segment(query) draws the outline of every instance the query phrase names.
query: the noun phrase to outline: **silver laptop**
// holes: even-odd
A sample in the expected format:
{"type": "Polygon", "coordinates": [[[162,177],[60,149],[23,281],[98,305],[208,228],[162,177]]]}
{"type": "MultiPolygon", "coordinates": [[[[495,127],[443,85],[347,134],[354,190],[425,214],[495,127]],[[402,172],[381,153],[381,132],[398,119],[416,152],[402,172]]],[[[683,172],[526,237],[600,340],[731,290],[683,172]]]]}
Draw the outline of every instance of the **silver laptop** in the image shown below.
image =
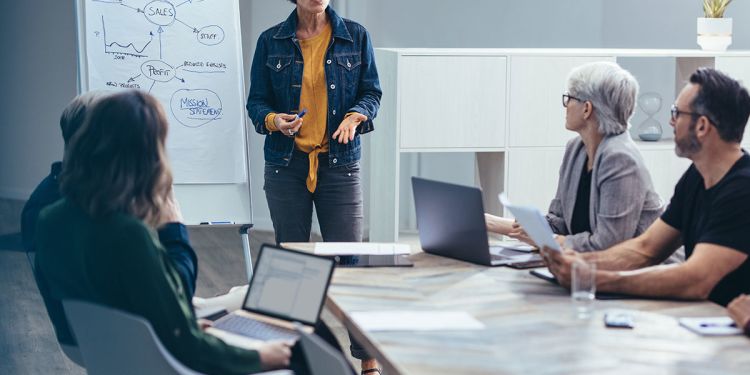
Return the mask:
{"type": "Polygon", "coordinates": [[[297,341],[299,334],[295,329],[295,323],[300,324],[305,332],[312,332],[319,319],[335,264],[332,259],[264,244],[261,248],[256,267],[241,309],[231,313],[217,320],[211,328],[261,341],[276,340],[290,340],[297,341]]]}
{"type": "Polygon", "coordinates": [[[490,247],[486,227],[481,190],[477,188],[412,177],[412,182],[418,231],[422,249],[426,252],[488,266],[508,266],[518,268],[527,268],[540,267],[544,264],[539,254],[514,250],[503,247],[490,247]]]}

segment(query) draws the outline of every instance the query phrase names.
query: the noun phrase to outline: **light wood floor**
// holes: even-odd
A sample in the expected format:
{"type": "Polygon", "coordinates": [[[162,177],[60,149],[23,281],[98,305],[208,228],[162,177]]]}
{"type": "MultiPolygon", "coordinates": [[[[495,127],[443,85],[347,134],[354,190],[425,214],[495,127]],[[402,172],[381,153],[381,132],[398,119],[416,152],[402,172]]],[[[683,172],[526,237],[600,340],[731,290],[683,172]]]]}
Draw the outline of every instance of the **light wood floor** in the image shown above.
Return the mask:
{"type": "MultiPolygon", "coordinates": [[[[28,260],[21,247],[19,234],[0,231],[0,374],[85,374],[84,370],[68,360],[62,353],[57,344],[52,327],[35,283],[28,260]]],[[[237,227],[190,227],[191,241],[199,257],[199,272],[196,295],[206,297],[224,293],[234,286],[247,283],[240,237],[237,227]]],[[[17,218],[20,212],[17,204],[0,201],[0,221],[3,227],[18,230],[17,218]]],[[[253,231],[251,235],[251,249],[255,259],[260,245],[265,242],[274,243],[273,232],[253,231]]],[[[333,324],[332,328],[344,349],[349,347],[347,335],[341,326],[333,324]]],[[[330,323],[333,319],[324,311],[324,319],[330,323]]]]}

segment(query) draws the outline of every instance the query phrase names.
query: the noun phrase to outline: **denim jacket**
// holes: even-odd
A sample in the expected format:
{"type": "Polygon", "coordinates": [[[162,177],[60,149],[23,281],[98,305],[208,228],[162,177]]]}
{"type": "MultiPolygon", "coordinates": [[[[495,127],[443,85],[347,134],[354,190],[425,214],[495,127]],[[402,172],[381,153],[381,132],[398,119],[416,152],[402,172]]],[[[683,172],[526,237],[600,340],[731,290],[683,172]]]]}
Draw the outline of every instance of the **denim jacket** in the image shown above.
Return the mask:
{"type": "MultiPolygon", "coordinates": [[[[367,116],[368,120],[359,125],[354,140],[346,145],[329,138],[329,167],[348,166],[361,158],[361,144],[359,136],[375,129],[372,120],[376,117],[382,93],[375,64],[372,44],[368,33],[364,27],[352,21],[340,18],[329,6],[326,10],[332,27],[332,39],[326,52],[324,66],[328,90],[327,133],[329,137],[335,132],[347,113],[356,112],[367,116]]],[[[294,149],[294,139],[277,131],[269,132],[265,126],[265,118],[270,113],[296,113],[299,107],[303,70],[303,59],[299,43],[296,37],[297,15],[296,9],[285,21],[263,32],[259,37],[251,68],[251,85],[246,108],[257,133],[266,135],[263,154],[268,165],[288,166],[294,149]]]]}

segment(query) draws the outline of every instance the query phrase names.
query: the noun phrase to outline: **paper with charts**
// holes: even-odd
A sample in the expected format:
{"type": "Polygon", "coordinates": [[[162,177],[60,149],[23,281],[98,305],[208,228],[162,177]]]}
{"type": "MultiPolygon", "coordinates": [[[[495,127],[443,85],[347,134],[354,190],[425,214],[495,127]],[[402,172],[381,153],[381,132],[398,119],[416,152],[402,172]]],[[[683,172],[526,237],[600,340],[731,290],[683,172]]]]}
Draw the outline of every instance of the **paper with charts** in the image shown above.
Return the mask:
{"type": "Polygon", "coordinates": [[[167,145],[176,183],[238,183],[247,181],[244,148],[244,96],[240,39],[238,2],[233,0],[85,0],[84,17],[86,75],[84,79],[90,90],[101,89],[106,90],[139,89],[149,92],[161,102],[169,119],[170,126],[167,145]]]}

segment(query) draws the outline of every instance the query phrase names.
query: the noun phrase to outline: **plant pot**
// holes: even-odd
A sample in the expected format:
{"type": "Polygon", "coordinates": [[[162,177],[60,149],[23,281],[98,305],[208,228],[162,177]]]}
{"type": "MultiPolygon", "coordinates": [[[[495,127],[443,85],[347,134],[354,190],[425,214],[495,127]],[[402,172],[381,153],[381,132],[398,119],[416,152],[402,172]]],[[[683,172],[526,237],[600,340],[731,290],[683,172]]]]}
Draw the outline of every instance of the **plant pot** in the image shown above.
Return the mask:
{"type": "Polygon", "coordinates": [[[732,42],[732,18],[697,18],[697,42],[703,50],[712,51],[725,51],[732,42]]]}

